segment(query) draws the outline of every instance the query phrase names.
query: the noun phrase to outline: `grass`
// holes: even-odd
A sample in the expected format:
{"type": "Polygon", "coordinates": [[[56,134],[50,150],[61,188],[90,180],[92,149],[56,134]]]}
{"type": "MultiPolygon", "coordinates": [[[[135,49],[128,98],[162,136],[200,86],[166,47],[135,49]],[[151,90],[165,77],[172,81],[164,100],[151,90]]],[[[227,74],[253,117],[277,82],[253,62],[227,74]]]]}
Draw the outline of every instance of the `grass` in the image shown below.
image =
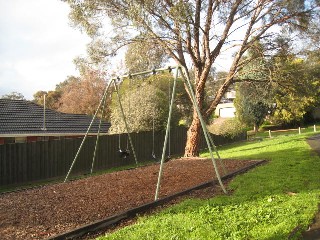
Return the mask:
{"type": "MultiPolygon", "coordinates": [[[[230,145],[219,149],[222,158],[243,159],[268,159],[269,163],[235,178],[230,184],[228,190],[232,190],[232,194],[219,196],[206,200],[190,199],[151,216],[140,217],[137,223],[101,237],[98,239],[236,239],[287,239],[289,235],[294,239],[300,239],[302,231],[308,227],[317,211],[320,200],[320,182],[319,178],[320,166],[320,157],[313,153],[304,139],[313,133],[307,133],[299,135],[281,136],[257,142],[249,142],[230,145]]],[[[208,156],[206,152],[201,156],[208,156]]]]}
{"type": "MultiPolygon", "coordinates": [[[[295,135],[299,133],[299,132],[298,128],[294,129],[282,130],[275,131],[271,131],[271,136],[274,137],[286,135],[295,135]]],[[[314,131],[314,125],[308,125],[310,126],[301,127],[300,131],[301,131],[302,135],[304,133],[313,133],[314,131]]],[[[253,133],[255,137],[265,138],[269,137],[269,131],[260,131],[262,132],[254,133],[253,133]]],[[[320,129],[320,125],[316,125],[316,129],[319,133],[320,129]]]]}

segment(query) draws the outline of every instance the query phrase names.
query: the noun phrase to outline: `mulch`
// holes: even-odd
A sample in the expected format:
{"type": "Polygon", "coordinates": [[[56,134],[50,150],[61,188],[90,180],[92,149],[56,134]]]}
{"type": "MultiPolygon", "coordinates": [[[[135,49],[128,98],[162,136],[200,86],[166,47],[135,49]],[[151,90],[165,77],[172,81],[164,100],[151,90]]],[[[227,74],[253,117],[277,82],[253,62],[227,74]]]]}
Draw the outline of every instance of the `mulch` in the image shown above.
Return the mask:
{"type": "MultiPolygon", "coordinates": [[[[69,231],[73,229],[120,213],[124,211],[153,201],[155,192],[159,169],[159,164],[148,165],[148,166],[89,177],[82,179],[65,183],[59,183],[0,195],[0,233],[1,239],[44,239],[69,231]]],[[[192,187],[216,178],[213,166],[211,160],[205,159],[176,159],[165,163],[162,179],[159,198],[161,198],[192,187]]],[[[233,172],[252,164],[254,160],[224,160],[225,166],[228,172],[233,172]]],[[[212,190],[204,190],[211,194],[212,190]]],[[[197,197],[197,192],[195,192],[193,197],[197,197]]],[[[202,193],[198,191],[200,198],[202,193]]],[[[224,172],[220,169],[220,173],[224,172]]]]}

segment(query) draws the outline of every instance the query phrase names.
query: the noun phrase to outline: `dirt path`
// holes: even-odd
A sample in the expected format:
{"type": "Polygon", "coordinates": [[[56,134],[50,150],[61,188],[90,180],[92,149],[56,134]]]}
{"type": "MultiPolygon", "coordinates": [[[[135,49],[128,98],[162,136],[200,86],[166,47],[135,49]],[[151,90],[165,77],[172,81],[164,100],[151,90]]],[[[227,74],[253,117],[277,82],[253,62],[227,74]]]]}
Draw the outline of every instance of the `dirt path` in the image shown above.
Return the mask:
{"type": "MultiPolygon", "coordinates": [[[[308,240],[320,240],[320,213],[319,211],[315,217],[314,222],[307,231],[303,233],[303,239],[308,240]]],[[[307,140],[308,143],[315,152],[320,156],[320,134],[309,138],[307,140]]],[[[319,203],[319,207],[320,209],[320,205],[319,203]]]]}
{"type": "MultiPolygon", "coordinates": [[[[85,224],[105,218],[145,203],[153,201],[159,168],[158,164],[153,165],[130,170],[121,171],[87,178],[75,181],[50,185],[44,187],[0,195],[0,233],[1,239],[44,239],[70,230],[85,224]]],[[[180,159],[170,161],[164,165],[164,170],[160,192],[160,198],[194,186],[213,179],[214,172],[211,160],[198,159],[188,160],[180,159]]],[[[240,161],[226,160],[225,163],[228,172],[232,172],[251,164],[254,161],[240,161]]]]}
{"type": "Polygon", "coordinates": [[[308,144],[309,144],[314,151],[316,151],[319,156],[320,154],[320,134],[318,135],[316,135],[307,139],[308,144]]]}

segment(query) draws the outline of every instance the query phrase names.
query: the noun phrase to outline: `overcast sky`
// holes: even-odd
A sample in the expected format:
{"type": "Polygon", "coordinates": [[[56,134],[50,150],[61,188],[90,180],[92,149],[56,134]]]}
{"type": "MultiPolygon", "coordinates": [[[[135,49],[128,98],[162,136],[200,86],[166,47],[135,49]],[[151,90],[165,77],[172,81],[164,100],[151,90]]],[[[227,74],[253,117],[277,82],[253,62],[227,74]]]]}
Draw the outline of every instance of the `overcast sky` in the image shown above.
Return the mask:
{"type": "Polygon", "coordinates": [[[46,91],[55,89],[55,85],[65,80],[68,75],[78,75],[74,65],[72,62],[75,57],[86,54],[86,45],[90,40],[86,35],[78,30],[71,27],[68,17],[69,11],[69,5],[59,0],[0,0],[0,97],[5,94],[15,91],[23,94],[25,98],[31,100],[34,93],[40,90],[46,91]]]}

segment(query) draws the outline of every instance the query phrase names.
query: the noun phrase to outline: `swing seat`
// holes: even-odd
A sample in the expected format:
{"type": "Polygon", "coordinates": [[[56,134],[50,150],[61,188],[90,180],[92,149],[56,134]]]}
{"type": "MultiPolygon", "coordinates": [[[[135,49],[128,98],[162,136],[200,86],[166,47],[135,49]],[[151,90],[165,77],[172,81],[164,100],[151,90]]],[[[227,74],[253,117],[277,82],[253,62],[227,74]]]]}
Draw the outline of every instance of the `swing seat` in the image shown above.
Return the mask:
{"type": "Polygon", "coordinates": [[[124,150],[126,151],[119,150],[119,157],[125,159],[130,156],[130,154],[129,150],[124,150]]]}
{"type": "Polygon", "coordinates": [[[155,161],[157,159],[155,153],[152,153],[152,157],[155,161]]]}

